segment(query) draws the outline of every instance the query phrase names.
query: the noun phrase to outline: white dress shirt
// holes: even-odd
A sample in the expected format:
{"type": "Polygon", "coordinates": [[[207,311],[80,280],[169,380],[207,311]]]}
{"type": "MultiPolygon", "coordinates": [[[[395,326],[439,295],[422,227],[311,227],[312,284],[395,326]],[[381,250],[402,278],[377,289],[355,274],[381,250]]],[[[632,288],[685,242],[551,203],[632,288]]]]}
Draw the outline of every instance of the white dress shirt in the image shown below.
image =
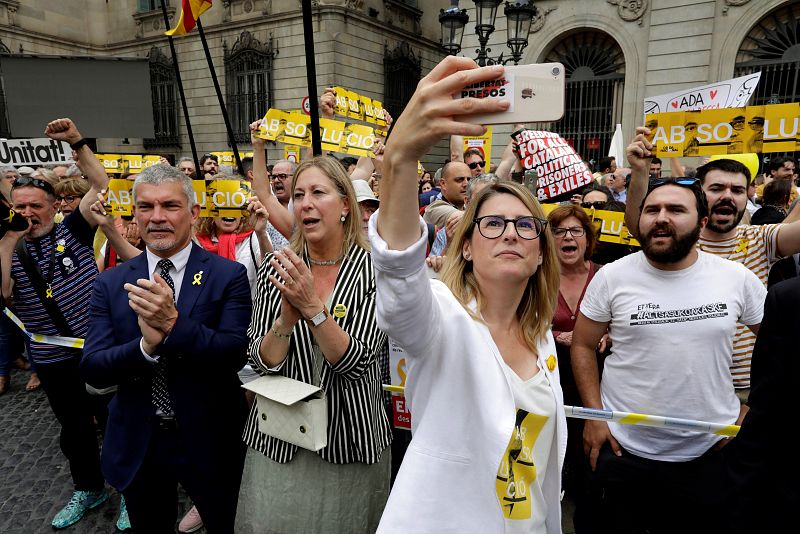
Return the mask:
{"type": "MultiPolygon", "coordinates": [[[[145,252],[147,257],[149,277],[152,282],[154,279],[154,274],[158,272],[160,275],[160,270],[157,266],[159,261],[163,259],[169,259],[173,265],[169,270],[169,274],[172,278],[174,287],[174,300],[177,303],[179,297],[186,268],[191,251],[192,242],[190,241],[184,248],[169,258],[162,258],[156,255],[147,248],[145,252]]],[[[142,353],[147,360],[155,363],[159,360],[157,355],[149,355],[143,348],[143,337],[140,341],[140,348],[142,353]]]]}

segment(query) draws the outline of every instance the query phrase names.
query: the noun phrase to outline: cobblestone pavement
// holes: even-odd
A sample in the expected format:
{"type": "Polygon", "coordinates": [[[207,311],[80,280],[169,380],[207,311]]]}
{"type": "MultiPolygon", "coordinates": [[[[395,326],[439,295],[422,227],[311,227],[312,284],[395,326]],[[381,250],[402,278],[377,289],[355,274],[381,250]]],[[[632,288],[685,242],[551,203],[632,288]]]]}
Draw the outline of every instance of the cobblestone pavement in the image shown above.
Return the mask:
{"type": "MultiPolygon", "coordinates": [[[[73,490],[68,464],[59,447],[59,433],[60,427],[53,414],[43,391],[25,392],[28,372],[12,370],[12,389],[0,398],[0,533],[13,534],[54,533],[51,523],[53,516],[68,502],[73,490]]],[[[119,508],[119,495],[110,486],[111,499],[98,508],[90,511],[76,524],[59,532],[81,534],[109,534],[117,532],[115,525],[119,508]]],[[[181,513],[188,509],[187,497],[181,493],[180,503],[181,513]]]]}

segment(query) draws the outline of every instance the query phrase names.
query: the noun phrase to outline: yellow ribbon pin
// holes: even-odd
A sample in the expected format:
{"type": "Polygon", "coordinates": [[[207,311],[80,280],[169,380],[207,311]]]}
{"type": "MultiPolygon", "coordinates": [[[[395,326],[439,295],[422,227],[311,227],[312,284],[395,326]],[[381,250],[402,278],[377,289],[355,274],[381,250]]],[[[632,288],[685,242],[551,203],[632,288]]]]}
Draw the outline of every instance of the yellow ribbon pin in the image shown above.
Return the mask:
{"type": "Polygon", "coordinates": [[[193,275],[193,278],[192,285],[201,285],[203,271],[199,271],[199,272],[193,275]]]}
{"type": "Polygon", "coordinates": [[[738,246],[735,252],[742,252],[747,255],[749,244],[749,239],[744,238],[746,239],[740,239],[738,243],[738,246]]]}
{"type": "Polygon", "coordinates": [[[555,356],[551,354],[546,360],[546,364],[551,373],[555,370],[557,363],[556,357],[555,356]]]}
{"type": "Polygon", "coordinates": [[[11,223],[15,213],[13,209],[9,209],[9,214],[6,220],[9,223],[11,223]]]}
{"type": "Polygon", "coordinates": [[[65,248],[63,245],[58,245],[56,248],[57,252],[62,253],[64,252],[65,248]]]}
{"type": "Polygon", "coordinates": [[[346,316],[347,312],[347,308],[345,305],[341,304],[336,304],[333,309],[333,315],[338,318],[342,318],[346,316]]]}
{"type": "Polygon", "coordinates": [[[53,293],[52,288],[50,284],[49,283],[46,292],[46,298],[52,299],[53,297],[53,293]]]}

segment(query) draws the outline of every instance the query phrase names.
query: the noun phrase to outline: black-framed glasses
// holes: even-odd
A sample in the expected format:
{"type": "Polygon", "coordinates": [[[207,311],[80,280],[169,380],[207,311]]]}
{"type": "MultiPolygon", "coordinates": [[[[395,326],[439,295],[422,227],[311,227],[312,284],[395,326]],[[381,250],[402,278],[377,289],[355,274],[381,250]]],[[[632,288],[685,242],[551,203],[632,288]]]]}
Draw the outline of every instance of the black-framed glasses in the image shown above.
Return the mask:
{"type": "Polygon", "coordinates": [[[584,227],[580,226],[573,226],[575,227],[563,228],[559,227],[555,228],[551,227],[553,235],[557,238],[564,238],[568,232],[573,238],[581,237],[585,235],[585,231],[584,227]]]}
{"type": "Polygon", "coordinates": [[[491,239],[496,239],[502,236],[508,223],[513,223],[516,232],[520,238],[527,240],[532,240],[538,238],[546,226],[548,221],[545,219],[529,216],[512,219],[506,219],[500,216],[494,215],[488,215],[476,218],[473,221],[477,226],[480,233],[484,238],[491,239]]]}
{"type": "Polygon", "coordinates": [[[11,189],[15,189],[26,186],[32,186],[43,190],[51,195],[55,196],[55,191],[52,185],[48,182],[37,178],[25,177],[18,177],[14,182],[11,189]]]}
{"type": "Polygon", "coordinates": [[[588,209],[602,209],[608,203],[605,201],[593,201],[591,202],[581,202],[581,207],[588,209]]]}
{"type": "Polygon", "coordinates": [[[278,179],[282,181],[283,181],[293,176],[293,174],[281,173],[274,173],[272,174],[271,175],[271,179],[278,179]]]}
{"type": "Polygon", "coordinates": [[[474,162],[467,164],[470,169],[473,170],[477,168],[478,167],[485,168],[486,164],[487,163],[483,160],[475,162],[474,162]]]}
{"type": "Polygon", "coordinates": [[[68,204],[71,203],[77,199],[83,198],[82,197],[74,195],[61,195],[57,197],[58,202],[59,201],[64,202],[68,204]]]}

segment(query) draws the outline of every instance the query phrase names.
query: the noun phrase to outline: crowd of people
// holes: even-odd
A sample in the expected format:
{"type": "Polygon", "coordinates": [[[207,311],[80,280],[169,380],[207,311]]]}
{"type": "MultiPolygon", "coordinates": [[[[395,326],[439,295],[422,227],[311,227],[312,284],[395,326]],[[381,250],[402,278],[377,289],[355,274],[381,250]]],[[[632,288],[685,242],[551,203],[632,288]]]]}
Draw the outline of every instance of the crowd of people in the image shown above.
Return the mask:
{"type": "MultiPolygon", "coordinates": [[[[51,521],[56,529],[74,524],[109,498],[107,483],[123,495],[116,528],[151,534],[205,528],[209,533],[392,532],[561,532],[563,496],[574,504],[573,524],[577,533],[760,532],[787,530],[793,504],[800,502],[783,412],[799,376],[791,349],[800,284],[800,228],[794,160],[773,157],[758,177],[736,159],[714,159],[692,169],[670,160],[670,177],[652,151],[647,127],[638,128],[626,151],[627,169],[611,157],[596,162],[596,181],[559,199],[547,213],[523,180],[510,143],[495,167],[478,149],[463,150],[462,136],[480,135],[485,128],[464,121],[466,115],[504,111],[509,102],[452,98],[453,90],[499,77],[502,66],[478,67],[469,58],[447,57],[424,78],[387,138],[376,141],[374,158],[312,157],[269,164],[257,121],[251,125],[253,157],[243,160],[243,176],[226,173],[214,154],[204,154],[198,170],[190,158],[153,165],[132,176],[133,215],[114,218],[105,199],[109,177],[71,119],[49,122],[44,135],[71,144],[75,165],[52,168],[0,168],[0,191],[7,208],[23,218],[22,226],[4,225],[0,245],[3,302],[33,333],[86,340],[82,349],[27,338],[4,316],[0,317],[0,395],[9,389],[11,368],[30,369],[29,389],[42,388],[61,427],[60,447],[69,464],[75,493],[51,521]],[[261,377],[282,376],[290,391],[321,391],[324,420],[299,432],[324,435],[322,448],[293,443],[266,424],[277,414],[255,391],[261,377]],[[191,180],[211,178],[247,181],[253,193],[241,217],[201,217],[191,180]],[[565,405],[742,426],[737,436],[566,417],[565,405]],[[389,382],[389,340],[402,347],[406,358],[405,398],[413,418],[411,440],[390,426],[391,408],[381,385],[389,382]],[[621,211],[638,247],[600,241],[595,212],[621,211]],[[433,173],[417,165],[442,138],[451,138],[451,157],[433,173]],[[179,519],[176,494],[180,484],[192,500],[192,510],[179,519]]],[[[336,94],[329,88],[320,99],[320,115],[332,117],[336,94]]]]}

